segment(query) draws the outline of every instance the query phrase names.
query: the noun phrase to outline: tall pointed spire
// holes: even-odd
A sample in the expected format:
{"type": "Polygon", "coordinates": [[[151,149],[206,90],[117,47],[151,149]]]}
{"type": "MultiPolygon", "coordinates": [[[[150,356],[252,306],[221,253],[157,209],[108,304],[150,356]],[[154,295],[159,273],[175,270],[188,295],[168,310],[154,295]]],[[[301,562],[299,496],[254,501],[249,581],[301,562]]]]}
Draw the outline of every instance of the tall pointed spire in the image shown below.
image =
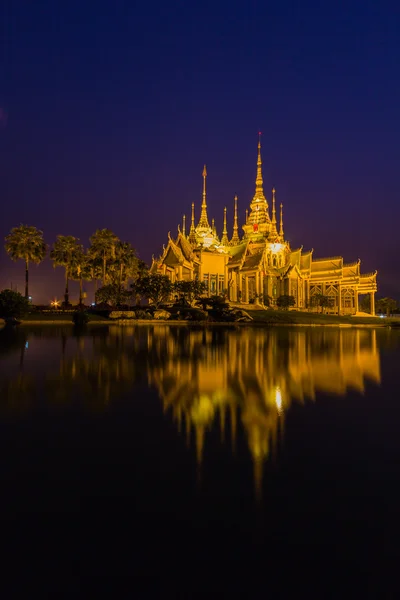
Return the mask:
{"type": "Polygon", "coordinates": [[[283,222],[283,205],[281,202],[280,207],[280,227],[279,234],[283,242],[284,237],[283,222]]]}
{"type": "Polygon", "coordinates": [[[259,132],[258,147],[257,165],[256,186],[256,194],[258,192],[263,195],[263,186],[262,169],[261,148],[261,132],[259,132]]]}
{"type": "Polygon", "coordinates": [[[264,194],[263,185],[261,149],[261,132],[259,132],[257,158],[257,166],[255,186],[255,193],[250,205],[250,213],[245,225],[243,227],[245,233],[245,237],[258,238],[263,237],[267,237],[270,231],[271,225],[268,203],[264,194]]]}
{"type": "Polygon", "coordinates": [[[272,191],[272,218],[271,225],[270,238],[274,238],[275,239],[278,235],[276,223],[277,223],[276,219],[276,215],[275,194],[275,188],[273,188],[272,191]]]}
{"type": "Polygon", "coordinates": [[[186,237],[186,215],[183,215],[182,229],[182,233],[183,237],[186,237]]]}
{"type": "Polygon", "coordinates": [[[206,180],[207,174],[206,165],[204,165],[203,172],[202,171],[203,181],[203,189],[202,200],[200,220],[199,219],[198,227],[205,228],[209,228],[210,226],[209,225],[207,213],[206,192],[206,180]]]}
{"type": "Polygon", "coordinates": [[[238,220],[237,203],[238,199],[236,194],[234,200],[234,216],[233,229],[233,233],[231,241],[231,245],[238,245],[240,242],[240,240],[238,232],[238,220]]]}
{"type": "Polygon", "coordinates": [[[194,245],[196,244],[195,225],[195,206],[193,202],[192,204],[191,224],[189,235],[189,239],[190,243],[194,245]]]}
{"type": "Polygon", "coordinates": [[[224,211],[223,228],[222,236],[221,240],[221,244],[224,245],[228,245],[229,241],[227,231],[227,211],[226,207],[224,207],[224,211]]]}

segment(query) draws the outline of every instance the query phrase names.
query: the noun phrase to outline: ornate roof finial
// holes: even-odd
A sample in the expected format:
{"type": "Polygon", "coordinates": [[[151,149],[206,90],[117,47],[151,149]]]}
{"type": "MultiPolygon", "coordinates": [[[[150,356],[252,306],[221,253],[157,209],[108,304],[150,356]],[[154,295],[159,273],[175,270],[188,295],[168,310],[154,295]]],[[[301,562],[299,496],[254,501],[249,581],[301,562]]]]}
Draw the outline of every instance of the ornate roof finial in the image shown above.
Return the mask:
{"type": "Polygon", "coordinates": [[[215,225],[215,220],[213,217],[212,221],[212,225],[211,226],[212,232],[215,236],[216,232],[215,225]]]}
{"type": "Polygon", "coordinates": [[[240,242],[240,240],[238,232],[238,220],[237,203],[238,199],[237,195],[235,195],[234,200],[234,216],[233,229],[233,233],[231,241],[231,245],[238,245],[240,242]]]}
{"type": "Polygon", "coordinates": [[[273,188],[272,191],[272,213],[271,230],[270,235],[274,238],[276,238],[278,234],[276,224],[277,223],[276,218],[275,194],[275,188],[273,188]]]}
{"type": "Polygon", "coordinates": [[[223,228],[222,236],[221,241],[222,246],[223,245],[228,245],[229,241],[227,233],[227,210],[225,206],[224,208],[223,228]]]}
{"type": "Polygon", "coordinates": [[[182,233],[183,237],[186,237],[186,215],[183,215],[182,228],[182,233]]]}
{"type": "Polygon", "coordinates": [[[192,204],[191,224],[189,235],[189,239],[190,243],[194,245],[196,244],[195,225],[195,206],[193,202],[192,204]]]}
{"type": "Polygon", "coordinates": [[[280,207],[280,227],[279,234],[283,241],[284,236],[283,223],[283,205],[281,202],[280,207]]]}
{"type": "Polygon", "coordinates": [[[248,209],[246,209],[246,225],[248,221],[248,209]]]}
{"type": "Polygon", "coordinates": [[[209,224],[207,214],[206,191],[206,180],[207,174],[206,165],[204,165],[203,172],[202,171],[203,181],[203,189],[202,200],[200,220],[199,219],[198,227],[205,228],[209,228],[209,224]]]}

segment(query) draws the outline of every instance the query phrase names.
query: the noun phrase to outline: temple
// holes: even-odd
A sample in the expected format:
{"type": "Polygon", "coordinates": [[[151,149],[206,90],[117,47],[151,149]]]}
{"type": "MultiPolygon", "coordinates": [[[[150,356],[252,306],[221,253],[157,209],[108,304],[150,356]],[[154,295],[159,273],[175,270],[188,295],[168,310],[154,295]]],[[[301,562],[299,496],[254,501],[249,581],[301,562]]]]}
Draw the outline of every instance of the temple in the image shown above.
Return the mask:
{"type": "Polygon", "coordinates": [[[283,204],[279,205],[279,227],[277,222],[276,191],[272,188],[271,210],[264,192],[262,170],[261,141],[259,136],[255,192],[242,227],[243,235],[239,236],[238,211],[238,198],[234,197],[234,213],[232,234],[229,239],[227,227],[227,210],[224,208],[223,229],[221,236],[217,234],[213,218],[210,225],[207,209],[206,166],[203,170],[203,188],[200,218],[196,226],[194,202],[191,208],[191,224],[187,234],[185,215],[175,240],[168,233],[168,242],[159,258],[153,258],[151,272],[167,275],[173,281],[196,279],[205,282],[208,295],[226,295],[230,302],[247,304],[253,303],[275,306],[278,297],[284,295],[294,296],[295,308],[299,310],[312,309],[317,305],[317,298],[324,296],[328,298],[327,312],[335,314],[357,314],[359,310],[359,295],[370,294],[371,314],[375,314],[376,272],[361,274],[360,260],[346,264],[341,256],[326,258],[314,258],[313,250],[303,251],[303,247],[292,249],[285,237],[283,223],[283,204]]]}

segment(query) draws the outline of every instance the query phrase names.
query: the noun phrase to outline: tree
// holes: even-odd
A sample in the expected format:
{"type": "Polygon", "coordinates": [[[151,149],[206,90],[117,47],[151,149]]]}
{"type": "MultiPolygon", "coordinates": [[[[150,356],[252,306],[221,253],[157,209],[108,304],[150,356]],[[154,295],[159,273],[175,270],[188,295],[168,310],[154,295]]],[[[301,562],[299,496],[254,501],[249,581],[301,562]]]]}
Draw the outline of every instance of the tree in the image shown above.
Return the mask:
{"type": "Polygon", "coordinates": [[[108,229],[104,229],[98,230],[90,237],[90,245],[89,254],[92,260],[101,260],[102,266],[102,281],[104,287],[107,282],[107,263],[114,259],[116,255],[116,247],[119,241],[119,239],[113,232],[108,229]]]}
{"type": "Polygon", "coordinates": [[[5,249],[13,261],[21,260],[25,260],[25,298],[29,299],[29,264],[32,262],[39,265],[44,259],[47,253],[47,246],[44,241],[42,232],[33,226],[21,225],[12,229],[5,239],[5,249]]]}
{"type": "Polygon", "coordinates": [[[370,296],[371,295],[367,294],[359,297],[359,307],[362,312],[365,312],[370,313],[371,311],[371,305],[370,296]]]}
{"type": "Polygon", "coordinates": [[[79,306],[82,306],[83,302],[83,282],[84,280],[88,281],[92,280],[92,266],[89,259],[87,253],[86,255],[84,251],[82,246],[81,249],[76,255],[75,258],[74,263],[71,270],[70,275],[72,279],[79,282],[79,306]]]}
{"type": "Polygon", "coordinates": [[[163,302],[167,300],[173,291],[173,286],[168,276],[157,274],[144,274],[143,276],[139,277],[135,283],[131,285],[134,295],[144,297],[157,307],[163,302]]]}
{"type": "Polygon", "coordinates": [[[130,243],[118,241],[115,247],[115,259],[111,262],[109,270],[109,276],[113,283],[117,283],[120,285],[126,284],[128,280],[134,278],[137,272],[138,266],[138,259],[135,250],[130,243]]]}
{"type": "Polygon", "coordinates": [[[68,236],[58,235],[56,240],[50,253],[50,258],[52,259],[54,267],[61,266],[65,268],[65,283],[64,302],[65,306],[69,306],[69,281],[72,271],[83,255],[83,246],[80,244],[78,239],[72,236],[68,236]]]}
{"type": "Polygon", "coordinates": [[[389,315],[397,309],[397,301],[394,299],[389,297],[385,297],[378,300],[376,304],[377,311],[381,313],[386,313],[387,318],[391,316],[389,315]]]}
{"type": "Polygon", "coordinates": [[[8,289],[6,289],[0,292],[0,318],[7,320],[13,319],[17,319],[23,317],[29,310],[30,305],[28,299],[23,296],[18,292],[8,289]]]}
{"type": "Polygon", "coordinates": [[[295,297],[291,295],[283,294],[285,295],[281,295],[277,298],[276,303],[279,308],[283,308],[283,309],[288,311],[289,307],[295,306],[296,302],[295,297]]]}
{"type": "Polygon", "coordinates": [[[125,289],[121,286],[114,283],[113,283],[103,286],[97,290],[95,295],[96,303],[107,303],[113,306],[118,306],[127,302],[131,295],[130,291],[125,289]]]}
{"type": "Polygon", "coordinates": [[[326,307],[329,307],[331,304],[329,296],[327,296],[323,294],[315,294],[311,299],[311,304],[312,306],[321,307],[321,312],[324,313],[326,307]]]}
{"type": "Polygon", "coordinates": [[[203,294],[204,294],[207,288],[205,283],[197,280],[189,280],[187,281],[179,281],[174,284],[174,290],[185,300],[190,304],[196,299],[198,299],[203,294]]]}

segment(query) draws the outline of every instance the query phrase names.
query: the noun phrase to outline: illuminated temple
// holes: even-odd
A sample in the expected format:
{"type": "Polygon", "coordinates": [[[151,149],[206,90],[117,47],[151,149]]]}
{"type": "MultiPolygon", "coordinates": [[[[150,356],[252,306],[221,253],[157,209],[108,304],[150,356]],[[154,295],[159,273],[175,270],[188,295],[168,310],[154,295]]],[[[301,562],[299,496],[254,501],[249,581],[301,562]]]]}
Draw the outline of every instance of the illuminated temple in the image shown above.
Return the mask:
{"type": "Polygon", "coordinates": [[[271,212],[263,187],[261,145],[260,139],[258,145],[257,172],[254,196],[247,211],[242,237],[239,233],[237,196],[234,200],[234,215],[232,236],[228,236],[226,207],[224,211],[223,230],[220,237],[217,233],[213,218],[210,225],[207,211],[206,166],[203,171],[203,191],[200,217],[197,226],[195,220],[195,206],[192,202],[191,225],[187,233],[185,215],[175,240],[168,233],[168,242],[159,258],[153,258],[151,272],[168,275],[172,281],[197,279],[206,283],[209,295],[226,294],[230,302],[269,304],[274,306],[279,295],[294,296],[296,309],[307,309],[314,305],[313,298],[321,295],[329,297],[329,312],[339,314],[356,314],[359,310],[358,303],[359,295],[370,294],[371,315],[375,313],[376,272],[362,274],[360,270],[360,260],[346,264],[342,257],[314,258],[312,250],[304,252],[302,248],[292,249],[285,237],[283,223],[283,204],[279,208],[279,224],[277,218],[275,189],[272,190],[271,212]]]}

